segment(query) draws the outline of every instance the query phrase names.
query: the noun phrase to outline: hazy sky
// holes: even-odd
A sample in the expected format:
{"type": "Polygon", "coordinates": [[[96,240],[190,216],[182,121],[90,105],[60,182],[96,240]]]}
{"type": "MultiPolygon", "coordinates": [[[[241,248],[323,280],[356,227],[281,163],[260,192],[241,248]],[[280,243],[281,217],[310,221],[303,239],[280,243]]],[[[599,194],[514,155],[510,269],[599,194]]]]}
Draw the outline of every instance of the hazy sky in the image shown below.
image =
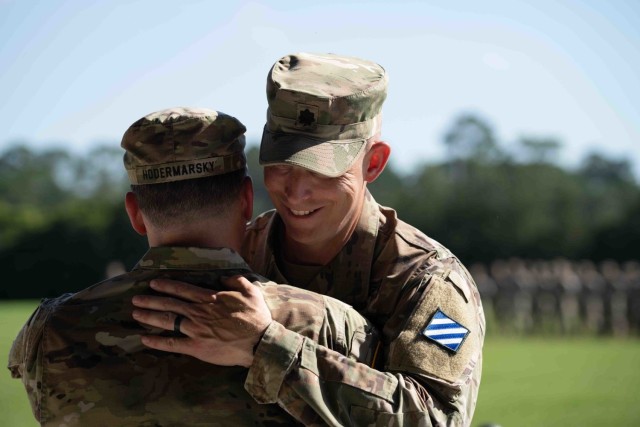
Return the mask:
{"type": "Polygon", "coordinates": [[[575,166],[586,152],[596,149],[610,156],[630,158],[640,172],[640,1],[400,1],[168,1],[160,0],[120,1],[0,0],[0,151],[15,141],[25,141],[35,148],[65,144],[80,153],[98,143],[118,143],[123,131],[133,122],[151,111],[174,106],[197,106],[214,108],[237,117],[247,125],[249,142],[258,143],[266,113],[265,80],[270,66],[283,55],[300,51],[327,52],[358,56],[376,61],[385,67],[390,75],[389,93],[384,110],[383,137],[392,145],[394,164],[407,169],[417,162],[443,158],[442,135],[460,112],[475,111],[492,125],[500,141],[513,145],[520,136],[555,137],[564,143],[560,161],[575,166]]]}

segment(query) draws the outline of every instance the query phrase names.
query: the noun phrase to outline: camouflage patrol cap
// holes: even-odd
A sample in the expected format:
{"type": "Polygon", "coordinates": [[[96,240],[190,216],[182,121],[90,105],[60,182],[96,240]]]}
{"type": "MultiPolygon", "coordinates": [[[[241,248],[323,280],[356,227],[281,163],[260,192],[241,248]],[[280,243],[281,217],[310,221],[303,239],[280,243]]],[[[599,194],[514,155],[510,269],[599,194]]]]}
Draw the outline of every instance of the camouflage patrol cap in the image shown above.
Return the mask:
{"type": "Polygon", "coordinates": [[[357,58],[326,54],[299,53],[281,58],[271,69],[267,79],[267,97],[268,101],[267,122],[264,128],[260,151],[260,165],[287,164],[299,166],[326,176],[335,177],[344,174],[352,165],[365,147],[365,141],[380,131],[382,105],[385,99],[388,78],[384,69],[378,64],[357,58]]]}
{"type": "Polygon", "coordinates": [[[246,127],[235,118],[217,111],[200,108],[173,108],[152,113],[133,123],[124,134],[120,146],[125,149],[124,162],[131,184],[135,185],[163,183],[223,174],[245,168],[246,160],[244,152],[246,127]]]}

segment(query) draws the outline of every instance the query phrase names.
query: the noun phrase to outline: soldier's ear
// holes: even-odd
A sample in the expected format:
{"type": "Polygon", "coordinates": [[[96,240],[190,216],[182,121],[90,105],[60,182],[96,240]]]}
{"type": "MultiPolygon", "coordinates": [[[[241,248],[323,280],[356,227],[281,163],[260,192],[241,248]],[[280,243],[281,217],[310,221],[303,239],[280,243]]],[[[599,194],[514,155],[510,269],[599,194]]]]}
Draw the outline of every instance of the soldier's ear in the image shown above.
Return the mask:
{"type": "Polygon", "coordinates": [[[136,196],[133,192],[127,192],[125,199],[125,207],[133,229],[140,235],[146,235],[147,233],[146,225],[139,207],[136,196]]]}
{"type": "Polygon", "coordinates": [[[374,181],[383,171],[388,161],[390,155],[391,149],[389,145],[382,141],[375,141],[369,150],[365,155],[364,168],[365,166],[364,177],[365,182],[370,183],[374,181]]]}

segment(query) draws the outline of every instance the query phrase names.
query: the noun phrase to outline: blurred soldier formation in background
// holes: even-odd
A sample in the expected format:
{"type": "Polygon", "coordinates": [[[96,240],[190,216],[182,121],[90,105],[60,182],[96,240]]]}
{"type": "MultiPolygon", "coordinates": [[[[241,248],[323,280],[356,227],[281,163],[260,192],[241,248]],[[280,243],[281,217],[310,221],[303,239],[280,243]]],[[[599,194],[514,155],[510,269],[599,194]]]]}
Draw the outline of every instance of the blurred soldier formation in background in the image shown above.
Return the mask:
{"type": "Polygon", "coordinates": [[[471,266],[470,271],[480,290],[488,322],[497,332],[510,333],[547,333],[612,335],[621,336],[640,333],[640,263],[636,261],[620,263],[611,260],[598,263],[586,260],[577,262],[564,259],[557,259],[549,261],[512,258],[508,260],[497,260],[489,264],[478,263],[471,266]]]}

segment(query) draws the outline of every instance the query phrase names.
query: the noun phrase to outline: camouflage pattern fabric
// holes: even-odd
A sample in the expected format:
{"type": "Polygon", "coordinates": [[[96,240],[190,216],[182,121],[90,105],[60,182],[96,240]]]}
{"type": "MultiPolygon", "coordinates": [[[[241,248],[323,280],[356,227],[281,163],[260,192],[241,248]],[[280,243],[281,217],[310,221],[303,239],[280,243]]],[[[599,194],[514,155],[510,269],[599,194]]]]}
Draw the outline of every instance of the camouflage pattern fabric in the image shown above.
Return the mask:
{"type": "MultiPolygon", "coordinates": [[[[372,321],[383,334],[383,348],[371,367],[346,359],[317,343],[294,349],[266,336],[261,343],[261,359],[250,368],[246,389],[261,402],[278,404],[306,425],[368,425],[395,426],[470,425],[476,404],[481,375],[485,320],[480,297],[473,279],[457,258],[445,247],[397,218],[394,210],[378,205],[367,192],[362,216],[350,240],[331,262],[322,268],[305,288],[346,302],[372,321]],[[271,381],[268,389],[259,385],[271,381]]],[[[282,223],[274,210],[257,218],[248,228],[243,249],[243,256],[254,269],[278,282],[286,282],[276,256],[282,223]]]]}
{"type": "Polygon", "coordinates": [[[267,79],[267,98],[269,105],[266,124],[260,148],[260,161],[261,165],[286,164],[300,166],[329,177],[341,176],[350,167],[361,152],[367,140],[380,132],[382,106],[385,99],[388,79],[385,71],[380,65],[363,59],[327,54],[298,53],[281,58],[272,68],[267,79]]]}
{"type": "Polygon", "coordinates": [[[188,356],[161,352],[145,348],[140,341],[140,334],[156,333],[171,336],[175,333],[144,327],[131,318],[133,294],[154,294],[148,285],[152,278],[163,277],[186,281],[206,287],[220,290],[219,279],[221,275],[243,274],[263,290],[274,319],[269,328],[269,334],[294,334],[300,345],[307,347],[316,341],[349,359],[370,363],[378,336],[370,323],[351,308],[336,300],[286,285],[278,285],[252,273],[239,255],[228,249],[152,247],[131,272],[97,284],[79,292],[44,301],[19,333],[9,354],[9,368],[14,378],[21,378],[28,393],[35,418],[44,426],[189,426],[296,425],[296,421],[278,405],[257,403],[243,388],[248,369],[240,367],[222,367],[209,364],[188,356]]]}
{"type": "Polygon", "coordinates": [[[217,111],[201,108],[172,108],[152,113],[140,119],[131,125],[124,134],[120,146],[126,150],[124,157],[124,164],[129,176],[130,182],[135,185],[162,183],[224,174],[244,168],[246,164],[244,151],[246,127],[235,118],[217,111]]]}

